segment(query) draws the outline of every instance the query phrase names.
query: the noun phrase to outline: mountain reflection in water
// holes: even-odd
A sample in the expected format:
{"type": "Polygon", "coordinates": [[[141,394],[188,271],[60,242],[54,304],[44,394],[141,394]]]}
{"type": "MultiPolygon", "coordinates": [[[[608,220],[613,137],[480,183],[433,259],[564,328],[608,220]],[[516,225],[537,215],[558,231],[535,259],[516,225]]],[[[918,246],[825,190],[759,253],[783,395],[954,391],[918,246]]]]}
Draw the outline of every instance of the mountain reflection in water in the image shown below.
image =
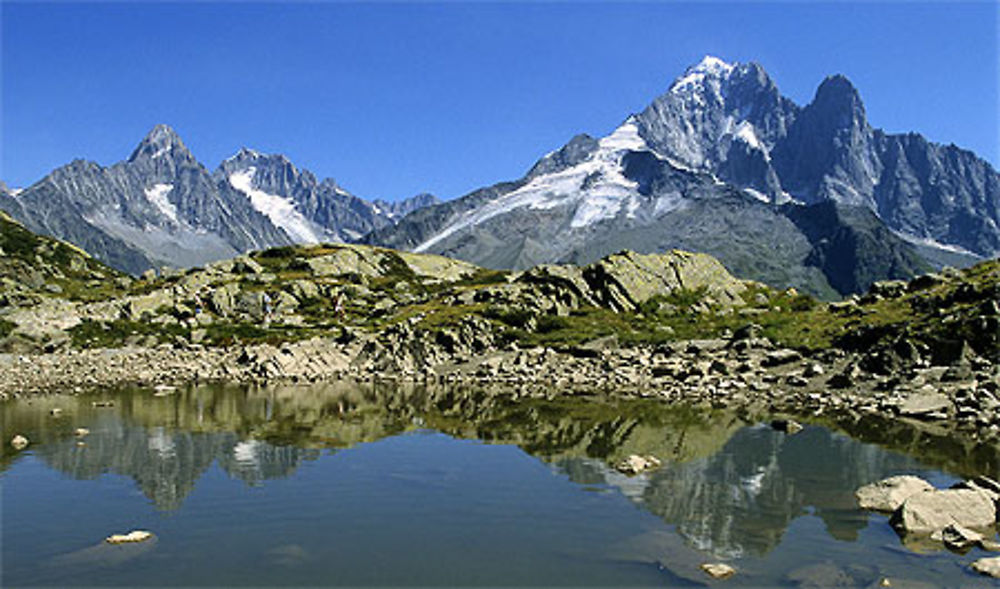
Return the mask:
{"type": "MultiPolygon", "coordinates": [[[[27,434],[34,454],[50,467],[77,479],[93,479],[105,473],[125,474],[161,511],[178,509],[213,462],[230,476],[254,485],[293,474],[303,463],[319,459],[323,450],[336,451],[413,430],[430,429],[458,438],[516,445],[582,485],[616,488],[638,506],[671,525],[694,548],[719,557],[763,556],[775,548],[793,520],[808,513],[819,517],[831,537],[852,542],[867,524],[867,515],[856,509],[853,494],[857,487],[890,473],[915,470],[929,463],[958,473],[984,462],[995,468],[996,451],[955,446],[955,455],[941,456],[942,444],[927,444],[934,434],[896,426],[903,446],[932,446],[938,453],[922,460],[858,441],[823,427],[811,427],[792,437],[755,424],[764,417],[634,400],[519,397],[516,393],[454,388],[379,388],[339,385],[264,388],[198,387],[155,398],[149,391],[125,391],[100,397],[115,402],[111,408],[93,407],[94,396],[57,396],[0,404],[5,431],[27,434]],[[630,454],[654,454],[664,461],[663,468],[635,477],[625,477],[608,466],[630,454]],[[92,430],[82,446],[73,431],[82,425],[92,430]],[[63,411],[55,417],[49,413],[56,406],[63,411]]],[[[853,425],[856,435],[872,428],[880,443],[892,445],[891,428],[864,423],[853,425]]],[[[6,447],[0,451],[0,470],[6,470],[17,457],[6,447]]]]}

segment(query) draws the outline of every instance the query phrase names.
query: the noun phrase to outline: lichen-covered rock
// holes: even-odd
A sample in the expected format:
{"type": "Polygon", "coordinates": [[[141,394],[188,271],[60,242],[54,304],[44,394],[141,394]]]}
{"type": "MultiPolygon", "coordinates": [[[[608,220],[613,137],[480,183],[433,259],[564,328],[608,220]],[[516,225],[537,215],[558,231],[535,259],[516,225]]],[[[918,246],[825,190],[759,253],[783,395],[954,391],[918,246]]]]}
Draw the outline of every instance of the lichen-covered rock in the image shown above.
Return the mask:
{"type": "Polygon", "coordinates": [[[739,295],[747,288],[743,282],[733,277],[717,259],[705,254],[674,250],[661,254],[639,254],[627,251],[609,256],[586,267],[584,274],[598,300],[615,310],[624,311],[634,310],[640,304],[657,295],[666,295],[681,289],[692,291],[703,288],[708,296],[722,305],[733,305],[742,302],[739,295]]]}
{"type": "Polygon", "coordinates": [[[478,268],[470,263],[441,256],[429,254],[414,254],[402,251],[394,252],[417,276],[437,279],[447,282],[459,281],[475,273],[478,268]]]}
{"type": "Polygon", "coordinates": [[[371,278],[380,276],[384,273],[380,263],[383,254],[371,248],[363,248],[344,245],[337,247],[335,251],[319,256],[308,258],[305,263],[313,274],[320,277],[327,276],[336,276],[354,274],[371,278]]]}
{"type": "Polygon", "coordinates": [[[595,304],[590,284],[585,280],[583,269],[577,266],[565,265],[543,264],[525,271],[518,277],[517,282],[525,284],[548,285],[565,291],[570,297],[583,304],[595,304]]]}
{"type": "Polygon", "coordinates": [[[176,301],[169,290],[159,289],[144,295],[127,297],[122,308],[123,318],[134,321],[140,320],[145,313],[155,314],[157,310],[164,307],[173,307],[176,301]]]}
{"type": "Polygon", "coordinates": [[[900,507],[907,498],[917,493],[934,491],[934,487],[926,481],[915,476],[907,475],[902,475],[887,478],[883,480],[863,486],[856,491],[856,497],[860,507],[864,509],[891,513],[900,507]]]}

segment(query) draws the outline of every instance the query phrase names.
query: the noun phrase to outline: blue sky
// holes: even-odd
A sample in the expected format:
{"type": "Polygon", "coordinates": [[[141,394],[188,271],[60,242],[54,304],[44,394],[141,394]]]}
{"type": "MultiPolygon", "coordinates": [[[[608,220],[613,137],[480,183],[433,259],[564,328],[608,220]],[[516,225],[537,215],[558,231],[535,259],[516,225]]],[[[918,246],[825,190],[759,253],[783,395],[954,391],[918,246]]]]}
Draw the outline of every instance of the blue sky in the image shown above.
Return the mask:
{"type": "Polygon", "coordinates": [[[80,156],[107,166],[126,157],[151,127],[160,122],[173,125],[197,158],[211,169],[242,146],[286,154],[293,162],[364,197],[396,199],[427,191],[449,199],[481,186],[521,176],[535,160],[581,131],[602,136],[667,89],[671,81],[707,53],[732,61],[760,61],[787,97],[806,104],[825,75],[843,72],[861,90],[871,124],[891,132],[918,131],[933,140],[972,149],[997,167],[1000,157],[998,2],[729,3],[324,3],[74,3],[40,4],[3,1],[0,5],[2,101],[0,108],[0,177],[13,187],[31,184],[52,169],[80,156]]]}

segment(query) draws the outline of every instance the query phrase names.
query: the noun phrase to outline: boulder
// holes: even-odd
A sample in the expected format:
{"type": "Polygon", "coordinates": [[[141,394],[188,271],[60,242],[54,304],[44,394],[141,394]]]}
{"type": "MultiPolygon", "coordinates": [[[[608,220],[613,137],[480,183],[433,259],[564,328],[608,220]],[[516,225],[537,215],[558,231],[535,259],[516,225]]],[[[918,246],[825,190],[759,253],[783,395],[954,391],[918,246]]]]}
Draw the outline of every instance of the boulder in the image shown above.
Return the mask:
{"type": "Polygon", "coordinates": [[[987,494],[977,490],[967,489],[949,489],[915,493],[906,498],[890,519],[890,523],[901,533],[928,534],[942,530],[953,524],[971,528],[981,529],[994,526],[996,522],[996,505],[987,494]]]}
{"type": "Polygon", "coordinates": [[[799,423],[793,420],[787,419],[776,419],[771,421],[771,426],[774,430],[786,433],[790,435],[793,435],[805,428],[799,423]]]}
{"type": "Polygon", "coordinates": [[[714,579],[725,579],[734,575],[736,571],[732,566],[724,563],[706,563],[699,566],[703,571],[714,579]]]}
{"type": "Polygon", "coordinates": [[[213,312],[220,316],[225,317],[231,316],[235,313],[236,297],[240,291],[239,283],[227,283],[213,290],[209,298],[209,303],[213,312]]]}
{"type": "Polygon", "coordinates": [[[725,307],[742,304],[741,294],[746,290],[746,285],[731,275],[719,261],[709,255],[673,250],[666,253],[645,255],[627,251],[609,256],[584,268],[584,276],[596,298],[604,305],[618,311],[633,311],[642,303],[658,295],[666,295],[679,290],[695,291],[703,288],[706,294],[725,307]]]}
{"type": "Polygon", "coordinates": [[[122,308],[123,319],[135,321],[141,320],[144,314],[156,314],[159,309],[173,307],[175,303],[174,296],[167,290],[159,289],[144,295],[127,297],[122,308]]]}
{"type": "Polygon", "coordinates": [[[944,394],[936,392],[912,395],[903,402],[899,407],[900,415],[909,417],[922,418],[922,419],[946,417],[948,409],[952,406],[951,400],[944,394]]]}
{"type": "Polygon", "coordinates": [[[891,513],[897,510],[907,498],[917,493],[929,492],[935,490],[931,484],[918,477],[907,475],[901,475],[892,477],[860,487],[855,494],[859,504],[862,509],[891,513]]]}
{"type": "Polygon", "coordinates": [[[953,489],[968,489],[977,490],[986,494],[995,502],[1000,501],[1000,483],[986,476],[978,476],[970,480],[959,482],[952,486],[953,489]]]}
{"type": "Polygon", "coordinates": [[[28,446],[29,442],[25,436],[21,435],[15,435],[11,440],[10,445],[16,450],[21,450],[28,446]]]}
{"type": "Polygon", "coordinates": [[[960,551],[966,550],[981,543],[985,538],[982,534],[976,531],[957,524],[951,524],[943,529],[941,533],[941,538],[944,545],[950,549],[960,551]]]}
{"type": "Polygon", "coordinates": [[[335,250],[330,253],[306,259],[306,265],[314,276],[336,276],[352,274],[373,278],[384,274],[381,264],[383,255],[377,251],[369,248],[361,248],[344,245],[338,245],[335,250]]]}
{"type": "Polygon", "coordinates": [[[616,470],[628,475],[635,475],[660,466],[662,462],[654,456],[650,455],[643,456],[637,455],[630,455],[615,466],[616,470]]]}
{"type": "Polygon", "coordinates": [[[539,285],[552,287],[565,294],[563,296],[569,304],[597,304],[592,295],[591,287],[585,279],[583,269],[570,265],[542,264],[525,271],[518,277],[516,282],[523,284],[539,285]]]}
{"type": "Polygon", "coordinates": [[[135,530],[125,534],[113,534],[105,539],[105,542],[111,544],[120,544],[142,542],[150,539],[154,536],[151,532],[140,530],[135,530]]]}
{"type": "Polygon", "coordinates": [[[800,360],[802,357],[800,353],[794,350],[788,349],[780,349],[769,352],[761,362],[761,365],[765,367],[773,367],[791,363],[800,360]]]}
{"type": "Polygon", "coordinates": [[[466,262],[432,254],[415,254],[407,252],[399,251],[394,253],[418,276],[437,279],[447,282],[456,282],[472,275],[479,269],[474,265],[466,262]]]}
{"type": "Polygon", "coordinates": [[[1000,557],[991,557],[989,558],[982,558],[972,563],[971,568],[975,571],[981,574],[997,578],[1000,578],[1000,557]]]}

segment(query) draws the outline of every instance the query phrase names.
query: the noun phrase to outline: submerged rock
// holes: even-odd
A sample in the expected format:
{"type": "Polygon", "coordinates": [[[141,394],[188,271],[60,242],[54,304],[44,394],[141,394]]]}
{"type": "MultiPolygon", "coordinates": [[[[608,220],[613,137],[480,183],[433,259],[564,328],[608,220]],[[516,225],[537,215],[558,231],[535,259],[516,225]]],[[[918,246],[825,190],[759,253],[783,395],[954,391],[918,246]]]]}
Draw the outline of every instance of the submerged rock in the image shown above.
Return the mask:
{"type": "Polygon", "coordinates": [[[725,579],[734,575],[736,571],[732,566],[724,563],[704,563],[700,568],[708,575],[716,579],[725,579]]]}
{"type": "Polygon", "coordinates": [[[890,513],[897,510],[907,498],[917,493],[934,491],[934,487],[929,483],[918,477],[907,475],[899,475],[863,486],[857,490],[855,494],[859,505],[863,509],[890,513]]]}

